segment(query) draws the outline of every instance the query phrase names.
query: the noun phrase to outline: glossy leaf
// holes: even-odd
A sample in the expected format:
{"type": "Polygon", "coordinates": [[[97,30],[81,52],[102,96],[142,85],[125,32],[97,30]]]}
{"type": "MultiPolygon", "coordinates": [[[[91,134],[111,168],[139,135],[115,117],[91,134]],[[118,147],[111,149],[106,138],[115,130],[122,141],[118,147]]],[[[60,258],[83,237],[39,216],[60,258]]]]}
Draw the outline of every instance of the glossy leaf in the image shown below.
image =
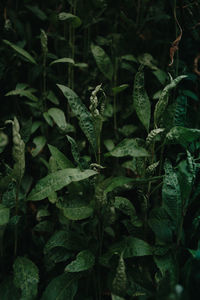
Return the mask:
{"type": "Polygon", "coordinates": [[[96,150],[96,136],[94,124],[93,119],[91,114],[81,100],[74,91],[67,87],[59,84],[57,85],[67,99],[72,111],[79,121],[79,124],[84,133],[85,134],[94,150],[96,150]]]}
{"type": "Polygon", "coordinates": [[[135,76],[134,86],[133,95],[133,99],[134,105],[137,115],[141,122],[144,126],[146,128],[147,132],[149,132],[149,128],[151,115],[151,105],[146,91],[144,85],[144,67],[142,66],[141,65],[138,71],[135,76]]]}
{"type": "Polygon", "coordinates": [[[73,261],[65,267],[65,271],[70,272],[78,272],[85,271],[92,268],[95,262],[95,258],[91,251],[89,250],[84,250],[80,252],[79,252],[75,260],[73,261]]]}
{"type": "Polygon", "coordinates": [[[61,58],[53,61],[53,62],[50,63],[50,66],[58,63],[69,63],[74,65],[75,63],[73,59],[72,58],[64,57],[66,58],[61,58]]]}
{"type": "Polygon", "coordinates": [[[74,168],[69,168],[67,169],[63,169],[48,175],[45,177],[39,180],[38,182],[29,195],[27,200],[32,201],[38,201],[43,199],[49,196],[51,193],[59,190],[66,186],[72,182],[83,180],[96,174],[98,173],[92,170],[79,171],[81,170],[74,168]]]}
{"type": "Polygon", "coordinates": [[[74,131],[74,129],[72,125],[67,123],[66,118],[64,113],[61,109],[57,108],[50,108],[48,111],[48,113],[52,118],[56,124],[59,128],[61,130],[64,132],[67,132],[74,131]]]}
{"type": "Polygon", "coordinates": [[[41,152],[46,144],[46,138],[43,136],[38,136],[33,139],[33,144],[34,142],[35,146],[31,151],[32,156],[35,157],[41,152]]]}
{"type": "Polygon", "coordinates": [[[15,286],[21,289],[21,299],[31,300],[36,298],[39,279],[39,272],[37,267],[32,261],[27,258],[23,257],[17,257],[15,261],[13,266],[14,274],[14,280],[15,286]]]}
{"type": "Polygon", "coordinates": [[[77,289],[77,276],[74,275],[69,273],[67,273],[56,277],[50,281],[50,282],[46,288],[41,298],[41,300],[73,300],[75,295],[76,295],[77,289]]]}
{"type": "Polygon", "coordinates": [[[79,17],[74,15],[70,13],[60,12],[62,13],[59,13],[58,17],[60,21],[67,21],[71,24],[72,24],[73,27],[76,28],[80,26],[82,22],[80,18],[79,17]]]}
{"type": "Polygon", "coordinates": [[[97,65],[99,69],[107,79],[112,80],[113,74],[114,72],[112,63],[109,57],[103,49],[99,46],[92,44],[91,46],[91,50],[97,65]]]}

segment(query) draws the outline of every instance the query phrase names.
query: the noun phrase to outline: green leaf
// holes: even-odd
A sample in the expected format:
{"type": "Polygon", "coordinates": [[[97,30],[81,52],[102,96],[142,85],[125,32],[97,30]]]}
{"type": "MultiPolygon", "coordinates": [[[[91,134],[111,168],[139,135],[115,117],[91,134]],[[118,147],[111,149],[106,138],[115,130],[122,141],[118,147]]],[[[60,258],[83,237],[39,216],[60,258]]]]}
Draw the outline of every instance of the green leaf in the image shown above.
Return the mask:
{"type": "Polygon", "coordinates": [[[66,136],[71,146],[71,152],[75,162],[77,163],[78,167],[81,167],[80,156],[80,154],[78,146],[75,140],[71,137],[67,135],[66,136]]]}
{"type": "Polygon", "coordinates": [[[155,208],[151,211],[148,223],[151,228],[155,234],[155,235],[157,239],[160,243],[171,243],[172,241],[172,226],[170,226],[171,221],[164,208],[155,208]]]}
{"type": "Polygon", "coordinates": [[[171,80],[171,81],[163,90],[155,107],[154,114],[154,122],[157,127],[158,125],[158,123],[164,112],[167,107],[168,103],[169,94],[172,89],[175,88],[182,79],[187,78],[187,76],[185,75],[181,75],[176,78],[171,80]]]}
{"type": "Polygon", "coordinates": [[[35,146],[31,151],[32,156],[35,157],[42,151],[46,143],[46,138],[43,136],[38,136],[33,139],[33,144],[34,142],[35,146]]]}
{"type": "Polygon", "coordinates": [[[57,108],[50,108],[48,111],[48,113],[52,118],[58,127],[63,131],[68,131],[68,127],[69,128],[72,126],[69,124],[67,124],[64,112],[61,109],[57,108]]]}
{"type": "Polygon", "coordinates": [[[165,172],[165,174],[163,182],[162,193],[163,206],[164,208],[172,219],[175,226],[178,231],[181,222],[182,214],[182,204],[181,193],[179,184],[176,172],[174,170],[171,163],[167,160],[166,161],[164,166],[165,172]]]}
{"type": "Polygon", "coordinates": [[[72,207],[68,207],[63,209],[63,213],[65,217],[71,220],[81,220],[85,219],[89,217],[93,214],[93,208],[85,204],[79,204],[75,203],[72,207]]]}
{"type": "Polygon", "coordinates": [[[175,126],[167,133],[166,138],[166,139],[168,143],[180,144],[184,147],[187,147],[189,143],[196,141],[200,136],[200,130],[196,129],[187,128],[180,126],[175,126]]]}
{"type": "Polygon", "coordinates": [[[15,286],[11,277],[6,277],[0,285],[0,299],[3,300],[18,300],[23,299],[20,297],[20,293],[19,291],[15,286]]]}
{"type": "Polygon", "coordinates": [[[41,300],[73,300],[76,294],[78,286],[77,285],[77,281],[78,277],[75,275],[70,273],[66,273],[59,276],[50,281],[42,296],[41,300]]]}
{"type": "Polygon", "coordinates": [[[80,252],[79,252],[75,260],[73,261],[65,267],[65,271],[70,272],[79,272],[87,270],[92,268],[95,262],[95,258],[91,251],[89,250],[84,250],[80,252]]]}
{"type": "Polygon", "coordinates": [[[125,300],[125,299],[121,297],[114,294],[110,295],[112,296],[112,300],[125,300]]]}
{"type": "Polygon", "coordinates": [[[66,86],[57,84],[58,87],[62,92],[67,99],[72,111],[77,118],[78,118],[80,126],[94,150],[96,150],[96,134],[93,119],[91,114],[81,100],[74,91],[67,87],[66,86]]]}
{"type": "Polygon", "coordinates": [[[70,234],[68,230],[58,230],[60,231],[56,231],[50,238],[45,245],[44,249],[44,253],[45,255],[49,253],[50,251],[55,249],[56,248],[64,248],[68,250],[74,250],[74,246],[72,242],[71,243],[71,238],[70,234]]]}
{"type": "Polygon", "coordinates": [[[59,105],[59,100],[58,99],[53,92],[54,91],[49,90],[51,91],[48,91],[47,95],[47,99],[53,103],[53,104],[58,105],[59,105]]]}
{"type": "Polygon", "coordinates": [[[119,295],[121,296],[125,294],[127,285],[127,278],[125,264],[123,256],[123,252],[120,256],[118,264],[116,271],[116,273],[112,283],[112,288],[115,294],[119,295]]]}
{"type": "Polygon", "coordinates": [[[114,94],[115,95],[123,91],[129,87],[129,85],[127,84],[122,84],[122,85],[115,87],[112,88],[112,90],[114,94]]]}
{"type": "Polygon", "coordinates": [[[37,266],[30,260],[24,257],[17,257],[15,261],[13,266],[14,274],[14,282],[15,286],[21,289],[21,299],[28,300],[35,299],[37,295],[37,291],[39,279],[39,272],[37,266]]]}
{"type": "Polygon", "coordinates": [[[59,169],[73,168],[74,167],[72,163],[60,150],[53,146],[49,144],[48,143],[48,147],[51,154],[56,161],[58,165],[59,169]]]}
{"type": "Polygon", "coordinates": [[[60,12],[62,13],[59,13],[58,17],[60,21],[66,21],[70,22],[71,25],[75,28],[79,27],[82,23],[81,19],[77,16],[74,15],[70,13],[60,12]]]}
{"type": "Polygon", "coordinates": [[[10,217],[10,209],[6,207],[2,204],[0,204],[0,228],[5,226],[9,221],[10,217]]]}
{"type": "Polygon", "coordinates": [[[152,255],[153,254],[153,250],[152,246],[151,246],[146,242],[138,238],[132,237],[127,237],[126,240],[126,248],[124,252],[124,258],[136,257],[152,255]]]}
{"type": "Polygon", "coordinates": [[[46,14],[37,6],[35,5],[25,5],[25,7],[26,7],[36,16],[40,19],[40,20],[45,21],[47,18],[46,14]]]}
{"type": "Polygon", "coordinates": [[[134,88],[133,93],[133,100],[135,109],[138,117],[141,122],[144,126],[146,129],[148,133],[149,130],[150,121],[151,115],[151,105],[146,91],[144,85],[144,67],[145,66],[141,65],[138,71],[135,76],[134,88]]]}
{"type": "Polygon", "coordinates": [[[120,210],[125,214],[133,218],[134,216],[135,218],[136,213],[135,208],[131,202],[131,201],[126,198],[122,197],[115,197],[114,207],[120,210]]]}
{"type": "Polygon", "coordinates": [[[133,157],[145,157],[149,156],[149,154],[146,149],[138,145],[138,142],[134,139],[130,139],[126,138],[121,142],[110,152],[109,151],[109,155],[116,157],[132,156],[133,157]]]}
{"type": "Polygon", "coordinates": [[[27,51],[20,47],[12,43],[7,40],[3,40],[4,43],[8,45],[18,53],[28,60],[30,62],[34,64],[37,64],[35,60],[27,51]]]}
{"type": "Polygon", "coordinates": [[[38,201],[43,199],[47,197],[53,192],[57,191],[68,185],[72,182],[80,181],[90,177],[97,174],[97,172],[90,170],[80,171],[79,169],[73,168],[69,168],[67,169],[59,170],[59,171],[52,173],[41,179],[38,182],[29,195],[27,200],[30,201],[38,201]]]}
{"type": "Polygon", "coordinates": [[[74,65],[75,63],[73,59],[71,58],[63,58],[55,60],[49,64],[51,65],[50,66],[54,64],[61,63],[69,63],[74,65]]]}
{"type": "Polygon", "coordinates": [[[16,90],[13,90],[5,94],[7,95],[4,96],[12,96],[19,95],[21,97],[23,96],[29,99],[29,100],[37,102],[38,100],[38,99],[35,95],[34,96],[30,90],[18,89],[14,89],[16,90]]]}
{"type": "Polygon", "coordinates": [[[92,44],[91,46],[91,50],[97,65],[99,69],[103,74],[105,77],[111,81],[113,77],[113,74],[114,72],[112,63],[109,57],[104,50],[100,47],[96,45],[92,44]]]}

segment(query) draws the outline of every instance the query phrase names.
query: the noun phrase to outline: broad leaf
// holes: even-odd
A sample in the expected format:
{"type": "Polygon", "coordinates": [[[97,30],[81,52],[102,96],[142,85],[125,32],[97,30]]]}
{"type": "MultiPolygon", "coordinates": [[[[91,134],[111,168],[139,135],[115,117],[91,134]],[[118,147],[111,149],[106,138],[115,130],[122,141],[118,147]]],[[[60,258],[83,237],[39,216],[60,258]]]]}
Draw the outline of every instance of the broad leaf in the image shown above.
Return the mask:
{"type": "Polygon", "coordinates": [[[95,262],[95,258],[91,251],[87,250],[82,250],[84,251],[79,252],[76,258],[76,259],[66,266],[65,271],[70,272],[79,272],[87,270],[92,268],[95,262]]]}
{"type": "Polygon", "coordinates": [[[81,100],[74,91],[67,87],[59,84],[57,85],[67,99],[72,111],[79,121],[79,124],[84,133],[88,139],[94,150],[96,151],[96,134],[93,119],[91,114],[81,100]]]}
{"type": "Polygon", "coordinates": [[[109,154],[109,155],[117,157],[131,156],[134,157],[145,157],[149,156],[149,154],[146,149],[138,145],[138,142],[134,139],[130,139],[126,138],[115,147],[109,154]]]}
{"type": "Polygon", "coordinates": [[[30,260],[24,257],[17,257],[15,261],[13,266],[14,274],[14,280],[15,286],[21,289],[21,299],[27,300],[31,300],[36,298],[37,294],[37,288],[39,280],[39,272],[37,266],[30,260]]]}
{"type": "Polygon", "coordinates": [[[99,46],[92,44],[91,46],[91,50],[95,60],[99,69],[104,75],[105,77],[111,81],[113,77],[113,74],[114,72],[112,63],[109,57],[103,49],[99,46]]]}
{"type": "Polygon", "coordinates": [[[49,283],[42,296],[41,300],[73,300],[75,295],[76,295],[77,289],[77,281],[78,277],[73,274],[67,273],[65,274],[63,274],[55,278],[49,283]]]}
{"type": "Polygon", "coordinates": [[[46,138],[43,136],[38,136],[33,139],[33,144],[34,142],[35,146],[31,151],[32,156],[35,157],[42,151],[46,143],[46,138]]]}
{"type": "Polygon", "coordinates": [[[67,169],[63,169],[48,175],[45,177],[39,180],[38,182],[29,195],[27,200],[30,201],[36,201],[41,200],[49,196],[51,193],[59,190],[66,186],[72,182],[80,181],[90,177],[98,173],[92,170],[79,171],[81,170],[74,168],[69,168],[67,169]]]}
{"type": "Polygon", "coordinates": [[[148,133],[149,131],[150,120],[151,114],[151,105],[146,91],[144,85],[144,67],[141,65],[137,73],[136,73],[134,85],[133,96],[134,105],[137,115],[141,122],[144,126],[146,129],[148,133]]]}
{"type": "Polygon", "coordinates": [[[68,207],[63,209],[63,212],[64,216],[71,220],[81,220],[85,219],[89,217],[93,214],[93,208],[85,204],[77,204],[77,203],[72,207],[68,207]]]}
{"type": "Polygon", "coordinates": [[[62,13],[59,13],[58,17],[60,21],[67,21],[75,28],[79,27],[80,26],[82,22],[80,18],[79,17],[74,15],[70,13],[60,12],[62,13]]]}
{"type": "Polygon", "coordinates": [[[57,108],[50,108],[48,111],[48,113],[52,118],[56,124],[63,132],[67,132],[74,131],[74,129],[72,125],[67,123],[66,120],[64,112],[61,109],[57,108]]]}
{"type": "Polygon", "coordinates": [[[180,144],[185,147],[187,147],[189,143],[196,141],[200,136],[200,130],[196,129],[187,128],[180,126],[175,126],[167,133],[166,138],[168,143],[180,144]]]}
{"type": "Polygon", "coordinates": [[[35,60],[27,51],[20,47],[14,44],[7,40],[3,40],[4,43],[8,45],[18,53],[28,60],[30,62],[34,64],[37,64],[35,60]]]}

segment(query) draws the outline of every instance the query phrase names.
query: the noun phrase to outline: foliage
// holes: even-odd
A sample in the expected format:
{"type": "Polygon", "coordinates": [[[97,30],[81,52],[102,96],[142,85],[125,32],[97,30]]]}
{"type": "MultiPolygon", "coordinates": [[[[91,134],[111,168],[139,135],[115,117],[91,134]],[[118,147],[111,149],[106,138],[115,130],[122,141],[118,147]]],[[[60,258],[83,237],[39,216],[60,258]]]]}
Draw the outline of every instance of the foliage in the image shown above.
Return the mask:
{"type": "Polygon", "coordinates": [[[199,24],[200,2],[184,0],[179,3],[175,1],[126,0],[122,1],[93,0],[41,1],[26,0],[1,1],[0,6],[2,12],[1,27],[2,42],[0,46],[1,109],[0,142],[0,255],[1,263],[0,286],[0,299],[6,300],[63,299],[105,300],[198,299],[200,266],[199,259],[200,248],[199,163],[200,154],[199,83],[199,24]]]}

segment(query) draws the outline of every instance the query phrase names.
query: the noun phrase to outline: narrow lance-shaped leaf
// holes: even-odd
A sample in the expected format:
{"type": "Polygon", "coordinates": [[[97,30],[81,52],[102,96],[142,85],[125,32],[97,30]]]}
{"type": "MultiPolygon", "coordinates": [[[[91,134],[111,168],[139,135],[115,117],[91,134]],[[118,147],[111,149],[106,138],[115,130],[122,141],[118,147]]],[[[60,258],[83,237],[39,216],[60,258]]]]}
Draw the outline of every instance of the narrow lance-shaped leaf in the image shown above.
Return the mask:
{"type": "Polygon", "coordinates": [[[87,138],[94,150],[95,152],[97,147],[96,144],[96,134],[92,116],[91,114],[78,96],[74,91],[67,87],[63,85],[57,84],[58,87],[62,92],[67,99],[72,111],[77,118],[78,118],[80,126],[87,138]]]}
{"type": "Polygon", "coordinates": [[[134,105],[137,115],[141,122],[144,126],[146,129],[148,133],[149,131],[150,120],[151,114],[151,105],[146,91],[144,85],[144,67],[142,64],[139,68],[139,69],[135,76],[134,88],[133,93],[133,97],[134,105]]]}
{"type": "Polygon", "coordinates": [[[24,257],[17,257],[17,258],[14,263],[13,267],[14,271],[14,280],[15,286],[21,289],[21,299],[27,300],[31,300],[36,298],[37,294],[37,288],[39,280],[39,274],[37,266],[30,260],[24,257]]]}
{"type": "Polygon", "coordinates": [[[19,132],[20,132],[20,128],[19,123],[16,117],[14,117],[14,121],[9,120],[5,122],[8,123],[6,124],[10,123],[12,124],[13,142],[13,147],[12,152],[13,158],[15,162],[13,170],[13,177],[19,182],[20,182],[24,174],[25,168],[25,145],[23,141],[19,132]]]}
{"type": "Polygon", "coordinates": [[[181,222],[182,214],[182,204],[181,193],[179,184],[176,172],[174,170],[171,163],[167,160],[166,161],[164,166],[165,172],[165,176],[163,182],[162,194],[163,206],[164,208],[172,219],[173,221],[174,226],[178,229],[181,222]]]}
{"type": "Polygon", "coordinates": [[[184,147],[186,148],[187,147],[189,143],[196,141],[200,136],[200,130],[198,129],[187,128],[180,126],[176,126],[172,128],[171,129],[167,134],[166,137],[166,141],[169,143],[180,144],[184,147]]]}
{"type": "Polygon", "coordinates": [[[90,170],[81,171],[78,169],[74,168],[70,168],[68,169],[60,170],[51,174],[50,174],[43,178],[38,181],[38,182],[29,195],[27,200],[32,201],[36,201],[41,200],[49,196],[52,192],[57,191],[61,189],[66,186],[72,182],[80,181],[90,177],[98,173],[96,171],[90,170]]]}
{"type": "Polygon", "coordinates": [[[99,46],[92,44],[91,46],[91,50],[95,60],[99,69],[107,79],[112,80],[114,71],[113,70],[113,66],[111,61],[109,57],[103,49],[99,46]]]}
{"type": "Polygon", "coordinates": [[[35,60],[27,51],[20,47],[14,44],[7,40],[3,40],[4,43],[8,45],[18,53],[24,57],[30,62],[34,64],[37,64],[35,60]]]}
{"type": "Polygon", "coordinates": [[[57,163],[60,170],[61,169],[72,168],[74,167],[72,163],[60,150],[53,146],[49,144],[48,143],[48,147],[51,154],[53,156],[57,163]]]}
{"type": "Polygon", "coordinates": [[[176,78],[171,80],[171,81],[163,90],[159,98],[159,100],[156,105],[154,112],[154,122],[157,127],[159,121],[163,114],[168,104],[168,100],[170,91],[177,86],[180,81],[185,78],[187,78],[187,76],[185,75],[181,75],[176,78]]]}

